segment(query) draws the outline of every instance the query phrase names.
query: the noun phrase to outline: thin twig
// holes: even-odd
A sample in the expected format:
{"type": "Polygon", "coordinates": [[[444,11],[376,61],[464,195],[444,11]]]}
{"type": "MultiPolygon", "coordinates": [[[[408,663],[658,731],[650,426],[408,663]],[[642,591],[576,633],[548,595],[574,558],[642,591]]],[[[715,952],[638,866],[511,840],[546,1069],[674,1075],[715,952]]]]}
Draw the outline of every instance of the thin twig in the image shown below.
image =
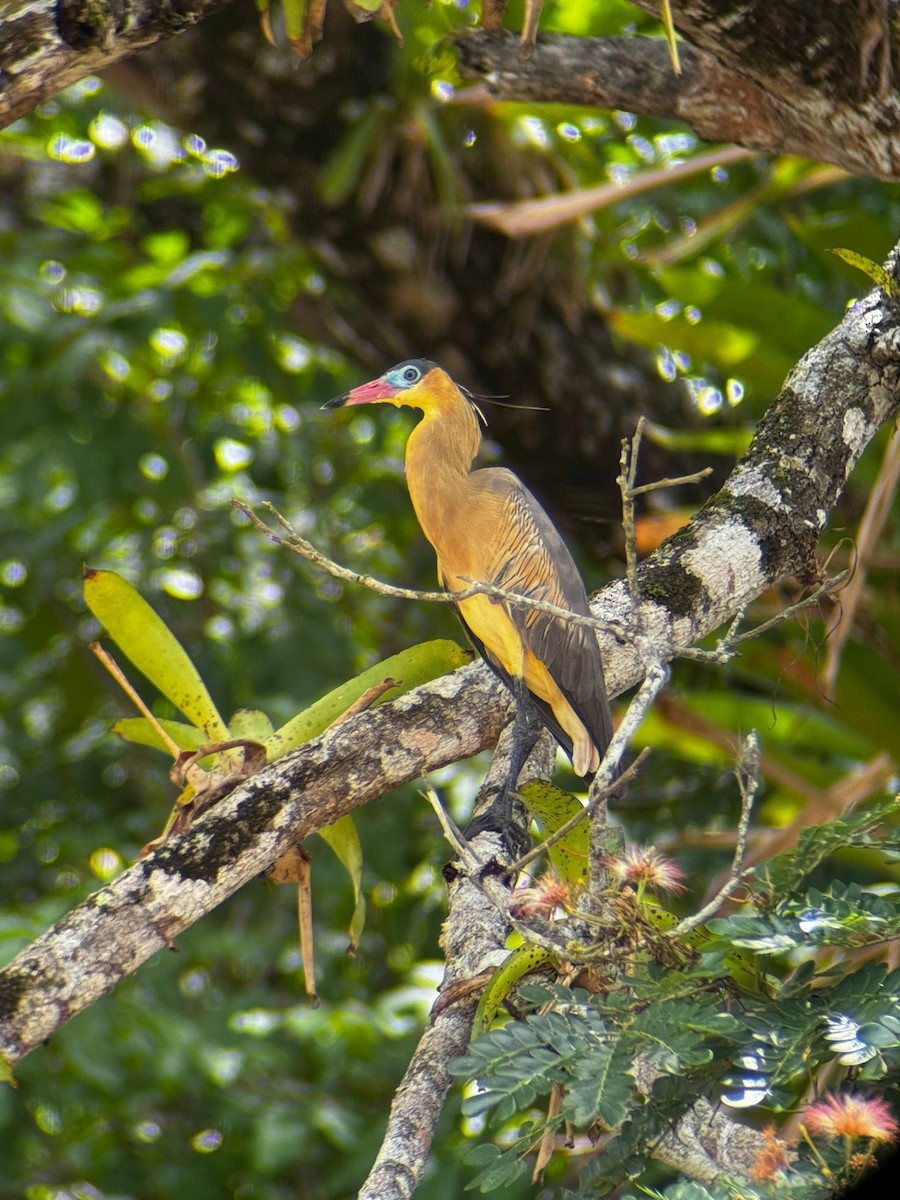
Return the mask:
{"type": "Polygon", "coordinates": [[[679,922],[667,935],[676,940],[702,925],[715,914],[729,896],[743,883],[746,873],[743,868],[748,833],[753,804],[760,782],[760,747],[757,732],[752,730],[744,741],[742,753],[735,770],[741,797],[741,810],[732,865],[727,880],[712,899],[697,912],[679,922]]]}
{"type": "MultiPolygon", "coordinates": [[[[533,848],[514,862],[508,869],[511,876],[518,875],[530,863],[544,852],[567,836],[579,823],[590,815],[591,809],[587,803],[580,811],[533,848]]],[[[643,764],[651,753],[651,747],[645,747],[633,762],[615,779],[614,783],[600,790],[594,798],[594,804],[609,797],[633,781],[643,764]]]]}
{"type": "Polygon", "coordinates": [[[458,856],[468,874],[476,876],[483,870],[486,864],[474,854],[464,836],[444,808],[429,778],[423,776],[424,790],[420,794],[428,801],[435,813],[447,841],[458,856]]]}
{"type": "MultiPolygon", "coordinates": [[[[349,569],[331,560],[295,531],[286,519],[268,502],[263,503],[287,533],[286,538],[279,535],[263,522],[247,504],[235,498],[230,503],[273,543],[299,555],[339,579],[366,587],[378,594],[388,597],[433,603],[456,604],[477,595],[485,595],[513,606],[542,612],[565,623],[611,634],[623,642],[631,643],[637,639],[634,631],[612,621],[579,614],[545,601],[514,593],[486,582],[471,582],[461,591],[428,591],[406,588],[386,583],[372,576],[349,569]]],[[[815,592],[754,629],[739,635],[735,632],[743,620],[743,610],[736,616],[724,638],[711,650],[686,648],[678,652],[678,657],[717,664],[731,661],[734,647],[765,632],[818,602],[821,598],[842,585],[849,573],[845,571],[822,584],[815,592]]],[[[632,491],[626,475],[620,475],[619,480],[623,493],[623,525],[626,530],[626,558],[629,553],[628,521],[631,522],[632,565],[636,570],[636,552],[634,548],[634,512],[630,497],[655,485],[646,485],[632,491]]],[[[629,460],[627,443],[623,443],[623,462],[628,461],[628,471],[632,479],[633,451],[639,441],[637,433],[632,443],[632,456],[629,460]]],[[[682,480],[660,481],[659,486],[691,480],[691,475],[682,480]]]]}
{"type": "Polygon", "coordinates": [[[822,598],[843,587],[851,573],[845,569],[830,579],[826,580],[807,597],[788,606],[768,620],[743,633],[738,634],[737,630],[744,618],[744,610],[738,613],[729,626],[728,631],[713,649],[707,650],[691,647],[678,651],[678,657],[720,665],[727,663],[734,657],[736,647],[747,641],[758,637],[809,608],[815,606],[822,598]]]}
{"type": "Polygon", "coordinates": [[[646,429],[646,419],[642,416],[638,421],[632,439],[622,439],[620,457],[620,473],[617,480],[622,499],[623,524],[626,562],[626,578],[630,594],[637,601],[637,567],[638,563],[636,521],[634,500],[637,496],[664,489],[698,482],[712,473],[712,467],[707,467],[687,475],[667,478],[641,485],[636,485],[640,446],[646,429]]]}
{"type": "Polygon", "coordinates": [[[850,635],[858,607],[861,602],[874,550],[892,508],[892,502],[900,484],[900,432],[896,428],[889,442],[874,487],[871,492],[858,530],[856,568],[852,579],[844,594],[841,611],[828,632],[827,657],[821,676],[823,690],[827,696],[834,698],[836,681],[844,647],[850,635]]]}
{"type": "Polygon", "coordinates": [[[638,420],[634,434],[630,442],[626,439],[622,439],[620,457],[620,473],[616,480],[622,496],[623,524],[626,563],[626,579],[629,592],[634,601],[638,600],[635,507],[633,501],[639,449],[646,421],[642,415],[638,420]]]}
{"type": "Polygon", "coordinates": [[[630,488],[629,492],[632,497],[659,490],[696,483],[714,473],[712,467],[705,467],[693,473],[676,477],[667,477],[645,484],[630,488]]]}
{"type": "MultiPolygon", "coordinates": [[[[486,595],[514,606],[537,610],[567,623],[618,634],[621,628],[591,616],[584,616],[548,602],[521,595],[485,582],[468,582],[469,586],[460,591],[424,591],[396,586],[347,568],[329,559],[304,538],[295,532],[283,516],[268,501],[263,504],[288,533],[287,537],[280,536],[262,521],[246,503],[232,498],[232,506],[246,516],[256,528],[275,544],[299,555],[337,578],[364,586],[377,593],[388,597],[453,605],[477,595],[486,595]]],[[[623,629],[620,636],[628,637],[623,629]]]]}
{"type": "Polygon", "coordinates": [[[665,665],[658,663],[650,668],[639,690],[632,700],[612,739],[589,791],[587,808],[590,814],[589,896],[598,896],[606,884],[604,863],[607,856],[604,843],[607,824],[607,798],[615,789],[621,758],[626,748],[669,678],[670,671],[665,665]]]}
{"type": "Polygon", "coordinates": [[[181,749],[161,725],[157,719],[144,702],[111,654],[97,642],[89,642],[89,648],[128,696],[176,761],[181,753],[181,749]]]}

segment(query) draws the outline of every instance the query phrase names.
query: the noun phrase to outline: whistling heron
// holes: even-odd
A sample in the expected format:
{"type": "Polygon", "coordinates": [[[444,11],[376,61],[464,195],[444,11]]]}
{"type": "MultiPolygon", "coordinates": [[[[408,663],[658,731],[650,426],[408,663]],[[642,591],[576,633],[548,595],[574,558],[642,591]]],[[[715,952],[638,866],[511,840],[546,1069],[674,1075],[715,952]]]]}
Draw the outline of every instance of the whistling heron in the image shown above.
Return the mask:
{"type": "MultiPolygon", "coordinates": [[[[471,583],[482,582],[589,617],[587,592],[570,553],[542,507],[511,471],[501,468],[470,469],[481,442],[477,408],[442,368],[428,359],[412,359],[397,365],[378,378],[329,401],[324,408],[379,402],[421,409],[423,417],[407,439],[406,474],[411,499],[422,530],[436,551],[439,581],[447,591],[463,591],[471,583]]],[[[492,670],[507,684],[517,700],[517,723],[509,777],[502,799],[508,813],[509,796],[538,731],[533,709],[570,757],[576,774],[592,778],[613,734],[598,643],[594,631],[532,608],[516,605],[485,594],[461,600],[455,607],[469,637],[492,670]]],[[[478,822],[479,827],[497,828],[492,822],[478,822]]]]}

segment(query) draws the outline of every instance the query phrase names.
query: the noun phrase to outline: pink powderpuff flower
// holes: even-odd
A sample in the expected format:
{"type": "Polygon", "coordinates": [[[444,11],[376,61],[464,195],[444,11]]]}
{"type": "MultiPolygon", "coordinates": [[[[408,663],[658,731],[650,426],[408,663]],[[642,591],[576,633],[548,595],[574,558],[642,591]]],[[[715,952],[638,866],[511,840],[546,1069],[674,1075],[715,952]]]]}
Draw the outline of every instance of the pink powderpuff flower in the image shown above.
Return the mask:
{"type": "Polygon", "coordinates": [[[811,1135],[829,1139],[838,1137],[855,1138],[867,1138],[880,1142],[894,1141],[900,1129],[887,1104],[883,1099],[876,1097],[868,1098],[852,1094],[836,1095],[826,1094],[821,1100],[806,1107],[803,1121],[811,1135]]]}
{"type": "Polygon", "coordinates": [[[572,908],[574,901],[573,887],[549,872],[539,878],[533,886],[516,889],[512,894],[510,905],[511,915],[517,919],[525,919],[529,916],[534,915],[550,918],[561,910],[568,911],[572,908]]]}
{"type": "Polygon", "coordinates": [[[631,884],[641,895],[645,888],[658,892],[676,893],[685,890],[685,885],[681,881],[685,875],[674,861],[663,854],[652,845],[647,847],[631,846],[622,857],[612,857],[606,861],[606,865],[611,874],[624,883],[631,884]]]}

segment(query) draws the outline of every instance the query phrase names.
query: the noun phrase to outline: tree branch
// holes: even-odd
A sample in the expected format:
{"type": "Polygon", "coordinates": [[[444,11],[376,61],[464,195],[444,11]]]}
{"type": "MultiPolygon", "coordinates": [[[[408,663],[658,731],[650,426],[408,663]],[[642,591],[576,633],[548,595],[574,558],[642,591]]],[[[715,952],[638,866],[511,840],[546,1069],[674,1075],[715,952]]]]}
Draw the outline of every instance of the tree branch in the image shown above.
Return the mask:
{"type": "Polygon", "coordinates": [[[24,0],[0,21],[0,129],[8,126],[54,94],[91,72],[100,71],[125,57],[187,29],[226,4],[228,0],[70,0],[24,0]]]}
{"type": "MultiPolygon", "coordinates": [[[[614,583],[593,598],[592,612],[615,628],[624,626],[630,636],[616,648],[611,634],[603,639],[610,694],[616,695],[644,676],[652,663],[668,660],[744,610],[755,597],[784,576],[794,574],[805,582],[819,582],[814,550],[829,514],[859,458],[881,425],[892,417],[900,401],[900,315],[894,301],[876,288],[851,305],[840,324],[800,360],[764,417],[747,452],[722,487],[687,524],[637,569],[639,605],[630,607],[625,581],[614,583]]],[[[890,277],[898,279],[898,245],[885,264],[890,277]]]]}
{"type": "MultiPolygon", "coordinates": [[[[461,1056],[467,1049],[478,996],[470,993],[463,999],[435,1006],[432,1020],[419,1042],[395,1096],[383,1142],[370,1173],[358,1195],[358,1200],[407,1200],[414,1193],[425,1167],[436,1124],[452,1081],[448,1067],[453,1058],[461,1056]]],[[[505,942],[509,922],[508,899],[511,882],[497,872],[472,874],[459,869],[449,884],[448,911],[441,938],[446,966],[440,990],[445,997],[457,983],[477,977],[486,968],[496,967],[507,953],[505,942]]],[[[493,795],[508,775],[510,736],[505,746],[502,740],[480,793],[493,795]]],[[[510,865],[508,852],[496,834],[482,833],[471,842],[474,850],[502,865],[510,865]]],[[[549,739],[543,739],[536,753],[531,756],[521,776],[521,782],[549,774],[552,767],[549,739]]]]}
{"type": "MultiPolygon", "coordinates": [[[[627,110],[685,122],[707,141],[722,141],[769,153],[789,153],[839,165],[847,170],[891,181],[900,177],[900,94],[891,84],[889,22],[878,10],[888,8],[884,0],[849,0],[845,4],[810,5],[803,1],[775,6],[757,1],[713,6],[694,0],[672,4],[677,27],[690,41],[680,44],[681,75],[674,74],[665,40],[640,37],[585,38],[542,33],[533,57],[521,62],[515,41],[475,29],[457,41],[462,76],[483,80],[493,95],[504,100],[563,103],[627,110]],[[815,69],[809,69],[809,57],[815,52],[815,69]],[[710,9],[719,8],[715,21],[710,9]]],[[[658,0],[638,0],[638,6],[658,16],[658,0]]]]}
{"type": "Polygon", "coordinates": [[[334,727],[305,747],[252,777],[196,822],[190,831],[133,865],[109,885],[96,892],[22,952],[0,974],[0,1054],[12,1065],[112,987],[244,884],[261,873],[288,847],[367,801],[440,766],[470,756],[496,741],[505,719],[505,710],[497,706],[496,684],[485,669],[471,665],[334,727]]]}

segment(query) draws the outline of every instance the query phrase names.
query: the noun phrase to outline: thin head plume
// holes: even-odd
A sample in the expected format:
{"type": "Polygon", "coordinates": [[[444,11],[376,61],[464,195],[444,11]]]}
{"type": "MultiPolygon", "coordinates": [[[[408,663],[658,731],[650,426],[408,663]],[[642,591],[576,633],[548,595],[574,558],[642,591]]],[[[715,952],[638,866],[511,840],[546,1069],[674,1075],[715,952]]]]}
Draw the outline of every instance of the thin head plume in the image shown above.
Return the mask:
{"type": "Polygon", "coordinates": [[[505,403],[510,397],[503,395],[481,395],[462,385],[457,385],[479,414],[486,426],[487,422],[479,405],[483,403],[490,404],[496,407],[501,407],[526,411],[537,411],[546,412],[550,411],[548,406],[529,405],[516,403],[505,403]]]}

